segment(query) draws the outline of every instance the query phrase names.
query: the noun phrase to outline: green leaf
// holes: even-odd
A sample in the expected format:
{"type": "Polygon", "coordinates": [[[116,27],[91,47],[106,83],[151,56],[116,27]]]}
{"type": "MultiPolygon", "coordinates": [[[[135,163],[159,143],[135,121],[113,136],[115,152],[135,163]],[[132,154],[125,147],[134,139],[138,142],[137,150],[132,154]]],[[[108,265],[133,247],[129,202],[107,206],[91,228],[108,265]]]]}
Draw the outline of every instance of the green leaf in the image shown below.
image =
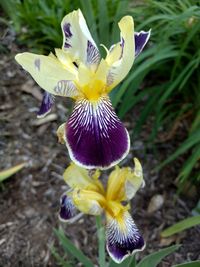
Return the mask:
{"type": "Polygon", "coordinates": [[[192,147],[197,143],[200,141],[199,129],[198,129],[190,135],[171,156],[161,163],[156,169],[160,170],[161,168],[175,159],[180,155],[182,154],[192,147]]]}
{"type": "Polygon", "coordinates": [[[92,262],[87,256],[83,254],[83,252],[76,247],[65,235],[63,231],[64,230],[59,229],[59,230],[54,229],[54,231],[56,235],[59,239],[59,240],[64,248],[77,259],[86,267],[94,267],[93,263],[92,262]]]}
{"type": "Polygon", "coordinates": [[[164,230],[161,234],[162,237],[168,237],[172,235],[180,232],[189,228],[193,227],[197,225],[200,225],[200,215],[198,216],[196,216],[190,217],[179,222],[168,228],[164,230]]]}
{"type": "Polygon", "coordinates": [[[117,9],[115,15],[113,19],[114,25],[113,24],[111,39],[113,43],[118,42],[120,37],[119,36],[119,28],[117,27],[117,23],[121,18],[127,10],[128,8],[129,1],[128,0],[124,0],[122,1],[118,1],[118,4],[117,9]]]}
{"type": "Polygon", "coordinates": [[[4,182],[3,181],[11,176],[20,170],[25,166],[25,163],[21,163],[23,164],[19,164],[6,170],[2,171],[0,171],[0,182],[4,182]]]}
{"type": "Polygon", "coordinates": [[[99,259],[99,266],[101,267],[105,267],[106,263],[105,258],[106,257],[105,252],[105,230],[102,224],[101,220],[101,216],[97,216],[96,219],[97,231],[98,239],[98,243],[99,259]]]}
{"type": "Polygon", "coordinates": [[[180,248],[180,245],[173,245],[173,246],[166,248],[162,249],[159,251],[151,254],[143,258],[136,266],[137,267],[156,267],[162,260],[164,258],[175,251],[179,248],[180,248]]]}
{"type": "Polygon", "coordinates": [[[99,38],[100,42],[104,44],[105,46],[109,46],[109,28],[110,26],[108,14],[107,1],[105,0],[98,0],[98,18],[99,24],[98,23],[99,32],[99,38]]]}
{"type": "Polygon", "coordinates": [[[188,176],[189,178],[189,176],[192,171],[192,170],[198,161],[200,157],[200,137],[199,140],[197,144],[196,143],[192,150],[191,156],[189,156],[187,160],[184,162],[183,167],[180,172],[178,176],[178,177],[182,183],[183,182],[185,181],[188,176]]]}
{"type": "Polygon", "coordinates": [[[66,262],[58,253],[55,248],[56,247],[51,247],[50,249],[52,254],[58,262],[58,264],[62,266],[63,267],[73,267],[70,263],[66,262]]]}
{"type": "Polygon", "coordinates": [[[200,261],[194,261],[192,262],[184,263],[182,264],[174,265],[171,267],[199,267],[200,265],[200,261]]]}
{"type": "Polygon", "coordinates": [[[121,263],[120,264],[115,262],[112,260],[111,259],[108,267],[134,267],[136,266],[135,257],[136,256],[131,256],[127,258],[121,263]]]}
{"type": "Polygon", "coordinates": [[[85,18],[89,26],[89,28],[96,43],[100,43],[99,42],[97,31],[97,28],[96,21],[92,4],[92,1],[90,0],[83,0],[85,1],[80,1],[81,8],[85,18]]]}

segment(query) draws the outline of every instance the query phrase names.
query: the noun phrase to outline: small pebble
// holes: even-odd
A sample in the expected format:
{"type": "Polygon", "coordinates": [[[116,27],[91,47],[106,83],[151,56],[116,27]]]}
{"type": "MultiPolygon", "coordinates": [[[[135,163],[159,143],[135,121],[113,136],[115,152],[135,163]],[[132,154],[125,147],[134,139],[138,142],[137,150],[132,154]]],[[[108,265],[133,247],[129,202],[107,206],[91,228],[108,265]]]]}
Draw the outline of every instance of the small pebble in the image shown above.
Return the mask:
{"type": "Polygon", "coordinates": [[[147,212],[150,213],[152,213],[158,210],[163,206],[164,200],[163,196],[158,194],[156,195],[155,195],[152,197],[148,206],[147,212]]]}

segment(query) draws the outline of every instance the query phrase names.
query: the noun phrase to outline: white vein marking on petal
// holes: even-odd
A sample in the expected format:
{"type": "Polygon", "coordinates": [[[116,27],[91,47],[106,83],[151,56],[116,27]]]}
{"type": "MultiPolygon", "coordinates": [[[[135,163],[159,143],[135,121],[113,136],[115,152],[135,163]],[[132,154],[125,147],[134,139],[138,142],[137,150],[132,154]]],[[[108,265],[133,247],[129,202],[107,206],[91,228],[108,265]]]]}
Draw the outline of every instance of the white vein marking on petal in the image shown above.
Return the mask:
{"type": "Polygon", "coordinates": [[[118,221],[116,219],[110,220],[107,226],[107,239],[108,239],[110,244],[112,245],[113,244],[118,243],[122,245],[125,243],[129,242],[132,243],[136,243],[140,238],[140,236],[139,231],[134,222],[132,218],[129,213],[125,213],[127,214],[124,214],[124,219],[125,227],[126,231],[123,231],[120,229],[118,221]]]}
{"type": "Polygon", "coordinates": [[[87,63],[90,64],[97,64],[99,62],[100,58],[99,52],[97,48],[93,45],[91,41],[88,40],[87,45],[87,63]]]}
{"type": "Polygon", "coordinates": [[[116,122],[119,122],[119,120],[112,108],[111,103],[109,99],[105,97],[102,97],[96,106],[87,100],[85,99],[81,100],[77,103],[71,116],[69,120],[70,125],[72,126],[75,131],[74,134],[79,134],[80,138],[81,136],[83,128],[86,131],[94,132],[96,130],[96,126],[100,129],[99,133],[100,137],[102,137],[109,138],[108,131],[110,129],[116,129],[117,127],[116,122]]]}
{"type": "Polygon", "coordinates": [[[73,83],[74,82],[72,82],[68,80],[60,80],[60,82],[59,80],[54,88],[54,92],[57,94],[60,94],[61,95],[70,97],[78,95],[77,94],[77,89],[73,83]]]}
{"type": "Polygon", "coordinates": [[[106,80],[107,86],[110,86],[114,81],[114,74],[111,72],[113,71],[109,71],[108,75],[107,76],[107,82],[106,80]]]}

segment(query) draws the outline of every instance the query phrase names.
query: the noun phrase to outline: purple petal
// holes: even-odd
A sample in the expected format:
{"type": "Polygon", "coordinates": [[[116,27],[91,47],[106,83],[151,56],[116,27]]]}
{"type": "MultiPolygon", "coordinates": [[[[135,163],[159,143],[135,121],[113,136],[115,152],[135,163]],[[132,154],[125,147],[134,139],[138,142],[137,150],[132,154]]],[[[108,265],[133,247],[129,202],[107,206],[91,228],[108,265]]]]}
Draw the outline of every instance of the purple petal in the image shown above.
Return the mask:
{"type": "Polygon", "coordinates": [[[96,168],[107,169],[121,161],[128,153],[130,144],[129,143],[129,136],[127,131],[115,113],[108,97],[103,97],[97,102],[92,103],[85,99],[77,101],[72,114],[69,119],[68,123],[66,125],[66,144],[68,148],[71,159],[78,165],[83,166],[89,169],[96,168]]]}
{"type": "Polygon", "coordinates": [[[70,198],[72,197],[70,197],[65,194],[63,194],[60,199],[60,204],[59,219],[62,221],[67,221],[72,218],[77,214],[77,210],[73,203],[72,199],[70,198]]]}
{"type": "Polygon", "coordinates": [[[149,39],[150,38],[151,30],[147,31],[149,32],[139,31],[141,32],[136,32],[134,33],[135,43],[135,57],[137,57],[142,51],[149,39]]]}
{"type": "Polygon", "coordinates": [[[51,111],[51,108],[54,102],[54,96],[51,94],[47,92],[44,92],[43,99],[39,110],[37,114],[38,119],[39,118],[43,117],[51,111]]]}
{"type": "Polygon", "coordinates": [[[123,213],[123,218],[120,218],[120,221],[114,218],[110,217],[107,223],[106,233],[107,241],[107,250],[110,256],[115,262],[120,263],[126,258],[131,255],[135,253],[144,249],[145,245],[145,244],[144,240],[134,222],[132,218],[128,212],[123,213]]]}

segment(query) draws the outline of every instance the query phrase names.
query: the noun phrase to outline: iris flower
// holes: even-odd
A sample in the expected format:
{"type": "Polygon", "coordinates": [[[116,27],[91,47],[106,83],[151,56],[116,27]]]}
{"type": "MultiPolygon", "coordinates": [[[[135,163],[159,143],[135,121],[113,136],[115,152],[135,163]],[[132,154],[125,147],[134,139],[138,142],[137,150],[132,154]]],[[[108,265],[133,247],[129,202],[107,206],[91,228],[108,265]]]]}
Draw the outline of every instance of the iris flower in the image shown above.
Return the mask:
{"type": "Polygon", "coordinates": [[[104,212],[106,217],[106,234],[107,250],[112,259],[118,263],[122,262],[127,257],[131,254],[144,249],[145,243],[128,210],[130,208],[128,201],[133,198],[139,188],[144,185],[142,170],[142,168],[139,161],[135,158],[135,167],[134,171],[128,167],[120,168],[117,166],[111,173],[108,179],[107,188],[105,189],[102,183],[98,179],[100,174],[98,170],[92,173],[89,171],[72,163],[64,172],[64,179],[70,188],[70,190],[62,195],[60,202],[61,204],[59,216],[62,221],[66,222],[77,215],[77,209],[83,213],[97,216],[104,212]]]}
{"type": "Polygon", "coordinates": [[[80,10],[77,10],[70,13],[63,18],[61,25],[63,36],[63,42],[62,49],[55,49],[55,56],[52,52],[47,56],[24,52],[16,55],[16,60],[25,70],[29,72],[38,85],[45,90],[44,97],[38,114],[38,118],[44,116],[50,111],[54,101],[54,96],[70,97],[75,100],[75,105],[72,113],[68,121],[61,127],[59,132],[62,136],[69,151],[70,157],[77,165],[85,167],[89,169],[96,168],[105,169],[115,165],[123,159],[128,154],[130,141],[128,133],[114,111],[108,96],[112,89],[122,81],[128,73],[132,66],[135,58],[141,52],[148,40],[150,35],[150,31],[134,33],[134,24],[132,16],[124,16],[118,24],[121,34],[121,38],[119,42],[111,46],[109,50],[105,48],[107,52],[107,56],[101,59],[99,51],[89,31],[84,18],[80,10]]]}

